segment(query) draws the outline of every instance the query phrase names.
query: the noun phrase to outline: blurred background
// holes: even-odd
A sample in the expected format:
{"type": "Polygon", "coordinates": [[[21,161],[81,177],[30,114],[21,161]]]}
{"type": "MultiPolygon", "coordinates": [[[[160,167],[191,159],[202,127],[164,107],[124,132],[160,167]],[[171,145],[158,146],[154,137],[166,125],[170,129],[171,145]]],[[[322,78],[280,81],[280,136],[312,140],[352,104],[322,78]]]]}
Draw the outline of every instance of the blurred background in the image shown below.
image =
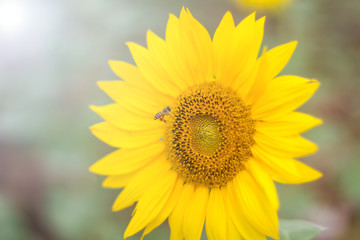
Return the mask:
{"type": "MultiPolygon", "coordinates": [[[[88,170],[90,165],[113,149],[92,136],[88,127],[102,120],[87,107],[91,104],[100,105],[112,102],[96,85],[97,80],[117,80],[108,65],[108,59],[122,60],[134,63],[124,42],[132,41],[146,46],[146,31],[150,29],[163,38],[169,13],[178,16],[183,5],[190,8],[193,15],[213,34],[224,13],[230,9],[237,23],[252,11],[240,8],[230,0],[65,0],[59,1],[37,0],[0,0],[0,239],[8,240],[121,239],[131,216],[132,208],[116,213],[111,212],[111,206],[119,190],[101,189],[102,177],[91,174],[88,170]]],[[[316,94],[301,110],[324,119],[324,124],[304,134],[321,147],[317,153],[302,160],[324,173],[324,177],[316,182],[300,185],[278,185],[281,206],[279,214],[281,218],[308,220],[328,228],[316,238],[321,240],[342,239],[359,239],[360,233],[360,61],[360,5],[358,0],[339,1],[335,0],[294,0],[292,4],[280,11],[258,11],[257,16],[267,15],[263,45],[270,48],[294,40],[299,40],[298,48],[284,72],[317,79],[323,84],[316,94]]],[[[169,229],[166,222],[144,239],[169,239],[169,229]]],[[[140,239],[139,234],[128,239],[140,239]]]]}

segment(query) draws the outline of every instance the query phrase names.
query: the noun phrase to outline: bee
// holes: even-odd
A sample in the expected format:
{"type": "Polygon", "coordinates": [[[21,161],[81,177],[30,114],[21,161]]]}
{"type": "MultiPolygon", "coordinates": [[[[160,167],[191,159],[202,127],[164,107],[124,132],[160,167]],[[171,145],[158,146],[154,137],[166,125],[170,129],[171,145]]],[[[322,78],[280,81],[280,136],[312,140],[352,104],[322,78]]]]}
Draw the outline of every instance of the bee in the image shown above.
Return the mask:
{"type": "Polygon", "coordinates": [[[165,122],[167,121],[163,118],[167,115],[169,115],[171,110],[169,106],[167,106],[167,107],[163,109],[163,110],[159,112],[154,116],[154,120],[160,119],[158,120],[165,122]]]}

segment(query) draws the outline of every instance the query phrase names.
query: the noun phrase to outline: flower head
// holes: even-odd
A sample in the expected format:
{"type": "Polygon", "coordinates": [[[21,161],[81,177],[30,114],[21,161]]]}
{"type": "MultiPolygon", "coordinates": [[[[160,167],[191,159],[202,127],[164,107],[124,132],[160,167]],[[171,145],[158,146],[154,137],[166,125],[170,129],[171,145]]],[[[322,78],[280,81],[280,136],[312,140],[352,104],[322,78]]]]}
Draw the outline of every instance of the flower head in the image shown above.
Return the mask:
{"type": "Polygon", "coordinates": [[[91,108],[101,116],[105,121],[91,127],[92,132],[100,139],[118,149],[101,159],[90,168],[92,172],[108,176],[102,186],[112,188],[123,188],[112,207],[114,211],[121,210],[137,202],[133,216],[125,232],[125,238],[145,229],[143,235],[147,234],[168,218],[171,230],[171,239],[200,239],[204,223],[208,239],[264,239],[268,236],[278,239],[278,221],[277,212],[279,204],[274,182],[297,184],[314,180],[320,177],[321,173],[294,159],[316,152],[316,145],[301,137],[301,133],[321,123],[321,120],[295,110],[314,94],[319,85],[318,81],[290,75],[278,76],[290,58],[296,46],[296,42],[291,42],[266,51],[258,57],[263,35],[264,18],[255,21],[255,13],[249,16],[235,27],[231,12],[226,13],[212,39],[206,30],[187,10],[183,9],[179,18],[170,15],[164,40],[149,31],[147,35],[147,49],[134,43],[127,43],[137,66],[118,61],[110,61],[111,69],[123,80],[98,82],[100,87],[116,102],[109,105],[91,108]]]}
{"type": "Polygon", "coordinates": [[[276,10],[280,8],[282,8],[286,6],[290,3],[291,0],[233,0],[237,3],[242,7],[251,9],[268,10],[276,10]]]}

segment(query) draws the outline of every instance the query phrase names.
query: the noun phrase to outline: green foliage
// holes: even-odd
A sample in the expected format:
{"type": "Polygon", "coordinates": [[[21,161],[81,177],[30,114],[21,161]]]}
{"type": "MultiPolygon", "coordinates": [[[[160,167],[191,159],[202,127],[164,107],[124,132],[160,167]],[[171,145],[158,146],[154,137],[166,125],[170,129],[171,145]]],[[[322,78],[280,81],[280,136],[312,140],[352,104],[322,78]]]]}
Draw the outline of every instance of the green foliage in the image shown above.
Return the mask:
{"type": "Polygon", "coordinates": [[[321,232],[325,230],[325,228],[316,224],[309,222],[301,220],[291,220],[281,219],[280,222],[280,240],[308,240],[312,239],[318,235],[321,232]]]}

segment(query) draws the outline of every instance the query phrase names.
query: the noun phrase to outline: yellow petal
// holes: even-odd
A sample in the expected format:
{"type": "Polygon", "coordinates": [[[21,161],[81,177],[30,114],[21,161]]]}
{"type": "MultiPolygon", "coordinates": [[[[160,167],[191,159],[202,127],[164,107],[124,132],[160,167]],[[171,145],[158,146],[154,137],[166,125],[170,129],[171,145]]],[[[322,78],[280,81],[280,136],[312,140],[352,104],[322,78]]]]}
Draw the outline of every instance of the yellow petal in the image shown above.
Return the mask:
{"type": "Polygon", "coordinates": [[[256,122],[256,130],[262,133],[269,135],[289,136],[301,133],[306,131],[318,125],[322,124],[322,120],[306,114],[298,112],[292,112],[273,121],[260,121],[256,122]]]}
{"type": "Polygon", "coordinates": [[[227,218],[226,223],[227,221],[227,239],[241,240],[245,240],[241,235],[239,231],[236,227],[230,215],[226,211],[227,218]]]}
{"type": "Polygon", "coordinates": [[[300,106],[310,98],[314,93],[319,86],[319,82],[315,80],[311,80],[295,76],[282,76],[276,78],[268,84],[266,90],[260,99],[252,104],[252,118],[259,120],[274,120],[283,116],[291,112],[300,106]]]}
{"type": "Polygon", "coordinates": [[[245,170],[239,173],[233,182],[237,198],[239,202],[239,207],[242,212],[247,220],[258,230],[265,235],[279,240],[279,225],[278,221],[277,212],[275,208],[265,201],[267,197],[263,189],[259,186],[251,175],[245,170]]]}
{"type": "Polygon", "coordinates": [[[135,210],[135,214],[132,218],[124,234],[124,238],[126,238],[133,235],[142,229],[157,216],[165,205],[172,191],[176,181],[177,175],[174,171],[169,171],[166,173],[160,174],[156,178],[152,180],[151,186],[140,198],[136,206],[135,210]]]}
{"type": "Polygon", "coordinates": [[[219,77],[219,72],[222,71],[221,67],[224,67],[224,61],[227,61],[226,56],[227,58],[229,44],[225,44],[229,42],[233,39],[233,36],[235,31],[235,27],[233,18],[231,13],[228,10],[224,16],[215,32],[213,39],[213,44],[215,57],[217,61],[216,62],[216,68],[215,72],[218,77],[219,77]]]}
{"type": "Polygon", "coordinates": [[[242,204],[237,197],[235,191],[234,185],[232,181],[231,181],[227,184],[226,188],[222,188],[222,190],[227,192],[226,193],[225,201],[227,208],[227,212],[228,214],[231,218],[238,231],[240,232],[244,239],[259,240],[266,240],[266,235],[265,235],[259,231],[252,225],[246,220],[239,206],[241,204],[242,204]]]}
{"type": "MultiPolygon", "coordinates": [[[[177,33],[180,38],[165,42],[164,40],[160,38],[150,31],[148,31],[147,38],[148,46],[151,53],[154,59],[161,65],[161,69],[165,69],[163,73],[165,78],[170,79],[175,82],[180,89],[184,90],[188,88],[196,83],[196,76],[188,75],[192,73],[187,63],[191,58],[184,57],[184,52],[190,53],[194,54],[194,52],[184,46],[186,42],[186,35],[179,32],[177,33]],[[187,51],[181,52],[178,51],[183,48],[188,50],[187,51]]],[[[177,26],[176,24],[177,29],[174,29],[170,32],[180,31],[181,24],[178,22],[177,26]]],[[[198,67],[199,66],[194,64],[190,66],[198,67]]],[[[192,45],[192,42],[188,43],[192,45]]]]}
{"type": "Polygon", "coordinates": [[[287,64],[294,52],[297,45],[297,41],[293,41],[276,47],[266,52],[265,54],[270,64],[268,66],[267,71],[269,75],[267,76],[270,77],[266,80],[270,80],[277,76],[283,69],[287,64]]]}
{"type": "Polygon", "coordinates": [[[231,37],[233,37],[233,36],[235,29],[234,21],[232,15],[230,11],[227,11],[223,17],[221,21],[214,34],[213,41],[214,48],[217,55],[219,57],[223,56],[223,55],[219,53],[225,53],[227,48],[226,44],[222,44],[225,42],[230,41],[231,37]]]}
{"type": "Polygon", "coordinates": [[[261,73],[261,66],[263,65],[262,61],[257,59],[262,40],[263,36],[265,19],[264,17],[255,22],[255,26],[254,37],[251,48],[249,48],[249,55],[245,61],[243,69],[237,76],[232,87],[236,90],[243,99],[245,99],[249,92],[256,79],[261,73]]]}
{"type": "Polygon", "coordinates": [[[227,239],[227,219],[225,207],[223,199],[223,195],[224,193],[218,188],[212,188],[210,192],[209,200],[206,217],[206,231],[208,239],[210,240],[227,239]]]}
{"type": "MultiPolygon", "coordinates": [[[[210,36],[206,29],[193,17],[188,9],[182,9],[179,19],[179,33],[181,37],[182,49],[186,49],[186,51],[182,51],[184,55],[184,59],[187,62],[188,72],[191,72],[193,79],[194,83],[200,83],[208,80],[208,78],[213,78],[213,52],[211,40],[210,36]]],[[[176,50],[179,52],[179,49],[176,50]]]]}
{"type": "MultiPolygon", "coordinates": [[[[166,28],[166,33],[165,37],[167,46],[168,44],[168,49],[171,51],[173,51],[182,44],[181,41],[180,29],[179,24],[180,26],[179,20],[177,17],[170,13],[166,28]]],[[[183,54],[184,51],[181,51],[178,53],[183,54]]]]}
{"type": "Polygon", "coordinates": [[[323,174],[314,169],[296,160],[289,158],[281,158],[270,155],[265,152],[259,147],[254,147],[252,151],[256,160],[267,168],[270,175],[275,181],[286,184],[298,184],[313,181],[321,177],[323,174]]]}
{"type": "Polygon", "coordinates": [[[198,186],[195,190],[193,195],[185,211],[184,217],[183,228],[185,239],[192,240],[198,240],[200,239],[204,223],[207,208],[209,192],[208,188],[198,186]]]}
{"type": "MultiPolygon", "coordinates": [[[[125,82],[133,87],[147,89],[153,91],[155,90],[148,82],[144,76],[141,73],[137,67],[128,63],[121,61],[109,60],[109,64],[111,68],[116,75],[123,80],[123,81],[105,81],[104,80],[105,84],[109,83],[109,87],[105,86],[105,89],[111,93],[115,93],[114,96],[116,98],[122,97],[116,93],[117,91],[116,87],[118,87],[117,84],[121,84],[124,80],[125,82]],[[112,89],[111,86],[112,82],[117,82],[112,85],[115,85],[115,89],[112,89]]],[[[160,94],[160,92],[157,93],[160,94]]]]}
{"type": "Polygon", "coordinates": [[[131,42],[127,44],[135,62],[142,74],[148,81],[153,87],[165,95],[170,95],[168,96],[174,97],[178,96],[183,86],[181,84],[174,81],[169,81],[169,79],[166,70],[162,66],[161,62],[157,61],[149,50],[134,43],[131,42]]]}
{"type": "Polygon", "coordinates": [[[179,51],[179,49],[187,49],[193,45],[187,34],[182,32],[183,30],[181,29],[183,24],[184,23],[180,24],[180,20],[176,17],[174,15],[170,14],[166,30],[166,39],[167,53],[169,57],[167,61],[163,61],[164,64],[166,64],[167,71],[171,72],[171,74],[173,81],[178,81],[183,83],[184,88],[190,87],[195,84],[199,82],[204,80],[203,77],[196,77],[196,74],[200,68],[194,61],[195,57],[193,56],[197,53],[189,50],[185,51],[179,51]]]}
{"type": "Polygon", "coordinates": [[[98,161],[90,167],[90,171],[98,174],[107,175],[117,175],[129,173],[134,171],[144,166],[150,162],[155,158],[158,158],[160,154],[164,151],[165,146],[163,142],[158,141],[157,143],[152,144],[145,147],[133,149],[120,149],[113,152],[98,161]]]}
{"type": "Polygon", "coordinates": [[[275,185],[271,177],[267,171],[266,170],[268,169],[263,167],[263,166],[253,159],[252,159],[248,161],[246,165],[246,169],[249,170],[249,171],[256,181],[261,187],[267,196],[267,198],[275,209],[278,210],[279,206],[279,202],[275,185]]]}
{"type": "Polygon", "coordinates": [[[113,211],[118,211],[130,206],[140,199],[141,196],[148,190],[152,183],[153,179],[155,179],[161,174],[162,174],[170,169],[169,162],[165,159],[158,159],[141,170],[136,175],[122,191],[116,199],[113,205],[113,211]]]}
{"type": "Polygon", "coordinates": [[[146,227],[144,231],[141,239],[143,239],[143,237],[161,224],[168,218],[170,214],[173,210],[177,203],[181,195],[183,188],[184,181],[182,179],[178,178],[173,189],[171,194],[167,202],[160,212],[146,227]]]}
{"type": "Polygon", "coordinates": [[[185,211],[187,208],[192,197],[193,197],[194,191],[194,186],[191,184],[185,184],[181,193],[181,195],[173,211],[169,217],[169,224],[171,231],[170,240],[183,240],[184,236],[183,228],[185,211]]]}
{"type": "Polygon", "coordinates": [[[168,105],[172,103],[172,99],[165,96],[150,87],[146,88],[140,88],[123,81],[99,81],[98,86],[114,100],[118,103],[117,106],[127,109],[137,114],[142,116],[146,116],[152,118],[155,114],[168,105]]]}
{"type": "MultiPolygon", "coordinates": [[[[218,37],[214,39],[214,49],[217,62],[216,64],[217,68],[215,74],[216,79],[226,86],[236,85],[239,84],[234,81],[239,73],[242,71],[248,62],[251,55],[255,38],[255,14],[251,14],[246,18],[238,24],[233,33],[228,32],[228,34],[231,34],[231,37],[226,39],[218,37]]],[[[254,60],[256,60],[256,56],[254,56],[254,60]]]]}
{"type": "Polygon", "coordinates": [[[107,122],[104,122],[93,125],[90,129],[94,135],[98,138],[111,146],[118,148],[135,148],[140,147],[154,143],[160,140],[163,136],[163,132],[161,129],[157,128],[145,131],[128,131],[122,130],[118,128],[107,122]]]}
{"type": "Polygon", "coordinates": [[[195,19],[192,16],[188,10],[183,9],[178,20],[174,15],[170,15],[166,31],[166,38],[167,52],[169,57],[168,60],[163,62],[166,66],[167,71],[170,71],[173,80],[182,82],[185,88],[208,80],[213,74],[213,56],[210,37],[206,29],[195,19]],[[179,51],[179,49],[184,49],[184,51],[179,51]]]}
{"type": "Polygon", "coordinates": [[[263,61],[261,67],[252,87],[251,91],[247,99],[248,102],[253,103],[254,101],[262,96],[267,86],[272,79],[277,76],[286,65],[290,59],[296,47],[297,43],[298,42],[294,41],[289,43],[281,45],[270,50],[264,52],[264,54],[260,57],[259,61],[263,61]]]}
{"type": "Polygon", "coordinates": [[[126,109],[118,104],[109,104],[111,105],[100,106],[102,107],[96,106],[90,106],[91,109],[102,117],[106,121],[107,121],[116,127],[122,129],[122,130],[135,131],[149,130],[159,128],[164,126],[164,123],[160,121],[155,121],[153,116],[156,114],[152,115],[142,116],[133,112],[133,111],[126,109]]]}
{"type": "Polygon", "coordinates": [[[106,177],[104,181],[103,182],[102,186],[106,188],[122,188],[126,186],[137,173],[137,171],[126,174],[110,176],[106,177]]]}
{"type": "Polygon", "coordinates": [[[163,42],[165,41],[150,31],[147,31],[147,41],[149,49],[153,55],[153,56],[164,69],[166,69],[166,74],[167,74],[166,78],[170,79],[175,82],[182,85],[181,89],[185,89],[189,87],[193,84],[192,78],[184,77],[184,74],[186,70],[182,67],[184,66],[180,64],[178,51],[175,52],[171,47],[169,47],[170,42],[163,42]]]}
{"type": "Polygon", "coordinates": [[[254,136],[255,143],[253,146],[257,145],[269,154],[280,157],[287,157],[291,158],[298,157],[302,157],[314,153],[317,149],[317,145],[304,138],[299,135],[287,136],[288,137],[276,136],[270,136],[257,132],[254,136]]]}

